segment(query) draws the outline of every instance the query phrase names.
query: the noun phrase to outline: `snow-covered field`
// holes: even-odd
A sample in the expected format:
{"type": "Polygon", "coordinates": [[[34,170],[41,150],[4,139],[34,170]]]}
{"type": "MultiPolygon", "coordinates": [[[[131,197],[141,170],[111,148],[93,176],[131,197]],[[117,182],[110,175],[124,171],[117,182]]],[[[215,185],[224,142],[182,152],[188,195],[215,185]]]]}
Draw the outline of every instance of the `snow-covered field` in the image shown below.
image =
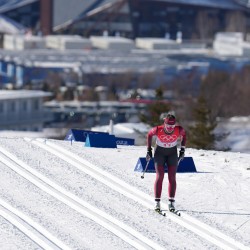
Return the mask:
{"type": "MultiPolygon", "coordinates": [[[[0,249],[92,249],[198,249],[250,249],[250,197],[249,193],[250,179],[250,154],[227,152],[222,152],[187,149],[186,156],[192,156],[197,169],[197,173],[177,173],[177,183],[176,206],[183,213],[181,217],[168,213],[166,217],[156,214],[153,210],[154,205],[153,186],[155,175],[146,173],[144,179],[140,179],[141,173],[133,172],[139,157],[144,157],[146,153],[146,146],[119,146],[115,149],[84,148],[84,143],[44,139],[38,140],[34,139],[9,137],[11,138],[1,138],[0,153],[0,249]]],[[[167,197],[167,178],[165,178],[162,198],[166,209],[167,197]]]]}

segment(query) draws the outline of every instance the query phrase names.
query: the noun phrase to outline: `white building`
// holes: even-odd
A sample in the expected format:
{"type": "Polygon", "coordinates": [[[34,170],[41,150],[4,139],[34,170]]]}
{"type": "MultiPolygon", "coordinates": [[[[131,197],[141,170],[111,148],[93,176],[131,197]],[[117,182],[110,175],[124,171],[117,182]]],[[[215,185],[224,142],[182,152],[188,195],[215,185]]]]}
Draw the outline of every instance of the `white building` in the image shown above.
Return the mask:
{"type": "Polygon", "coordinates": [[[44,110],[43,103],[43,99],[51,95],[51,93],[41,91],[25,90],[0,90],[0,130],[11,130],[34,131],[41,131],[45,122],[51,120],[52,118],[51,114],[47,111],[44,110]]]}

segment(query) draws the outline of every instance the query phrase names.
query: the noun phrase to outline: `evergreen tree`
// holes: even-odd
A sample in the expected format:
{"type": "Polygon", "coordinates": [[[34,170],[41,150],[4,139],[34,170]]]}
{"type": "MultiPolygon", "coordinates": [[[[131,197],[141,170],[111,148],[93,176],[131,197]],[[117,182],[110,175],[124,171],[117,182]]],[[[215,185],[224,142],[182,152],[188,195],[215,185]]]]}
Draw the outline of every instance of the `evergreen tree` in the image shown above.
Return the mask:
{"type": "Polygon", "coordinates": [[[188,146],[195,148],[204,149],[214,149],[215,147],[216,136],[214,133],[214,129],[216,128],[217,124],[216,120],[211,117],[211,112],[207,105],[206,99],[202,96],[198,98],[195,108],[193,110],[194,125],[189,127],[188,132],[188,146]]]}
{"type": "Polygon", "coordinates": [[[163,92],[162,88],[157,88],[155,92],[156,94],[156,99],[153,103],[149,104],[147,109],[147,113],[140,116],[140,120],[145,123],[148,124],[153,127],[159,125],[160,119],[161,114],[164,113],[168,112],[170,109],[170,105],[163,100],[163,92]]]}

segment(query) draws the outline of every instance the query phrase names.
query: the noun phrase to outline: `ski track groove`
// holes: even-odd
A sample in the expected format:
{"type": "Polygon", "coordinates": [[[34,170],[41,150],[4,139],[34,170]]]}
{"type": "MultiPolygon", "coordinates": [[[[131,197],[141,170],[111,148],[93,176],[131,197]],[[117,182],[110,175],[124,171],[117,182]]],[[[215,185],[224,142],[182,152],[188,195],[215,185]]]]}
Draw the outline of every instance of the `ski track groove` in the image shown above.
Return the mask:
{"type": "Polygon", "coordinates": [[[35,243],[41,247],[47,250],[57,250],[61,249],[70,250],[70,248],[69,248],[56,238],[52,235],[44,228],[24,214],[7,203],[4,200],[0,199],[0,215],[15,226],[21,231],[29,238],[35,243]]]}
{"type": "MultiPolygon", "coordinates": [[[[165,249],[159,245],[125,224],[86,202],[66,190],[33,169],[6,150],[0,147],[0,161],[27,180],[36,186],[81,214],[89,218],[108,230],[135,248],[140,250],[147,249],[157,249],[161,250],[165,249]]],[[[20,226],[17,220],[14,219],[14,215],[10,216],[4,211],[0,209],[0,215],[1,215],[15,225],[36,243],[45,249],[56,249],[50,247],[42,238],[46,238],[49,233],[45,233],[45,230],[41,230],[43,235],[37,238],[35,234],[28,234],[23,222],[20,226]]],[[[39,227],[29,219],[25,217],[26,222],[32,227],[39,231],[39,227]]],[[[57,246],[59,240],[55,239],[55,237],[50,236],[46,239],[57,246]]],[[[61,243],[59,249],[69,250],[70,248],[61,243]]],[[[24,217],[20,212],[16,211],[19,217],[24,217]]],[[[10,205],[7,209],[11,210],[10,205]]],[[[47,150],[50,149],[46,145],[47,150]]],[[[8,203],[0,203],[5,205],[8,203]]],[[[40,142],[36,141],[39,145],[40,142]]]]}
{"type": "MultiPolygon", "coordinates": [[[[68,151],[62,147],[45,139],[33,139],[25,138],[25,140],[30,142],[44,149],[62,159],[82,171],[100,181],[111,188],[132,199],[146,207],[151,210],[154,205],[153,198],[146,194],[131,186],[125,182],[118,178],[104,171],[82,158],[68,151]]],[[[222,233],[218,230],[204,223],[185,213],[181,212],[181,218],[167,211],[166,216],[173,221],[184,227],[217,246],[223,249],[235,249],[250,250],[250,248],[237,241],[230,237],[222,233]]],[[[166,209],[168,204],[163,203],[163,207],[166,209]]]]}

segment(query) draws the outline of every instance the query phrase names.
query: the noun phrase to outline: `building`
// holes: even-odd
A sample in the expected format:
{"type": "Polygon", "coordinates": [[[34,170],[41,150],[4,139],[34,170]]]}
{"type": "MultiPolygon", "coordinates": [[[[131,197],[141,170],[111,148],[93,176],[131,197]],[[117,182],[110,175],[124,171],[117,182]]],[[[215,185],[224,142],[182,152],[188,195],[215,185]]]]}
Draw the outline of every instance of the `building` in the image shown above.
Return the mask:
{"type": "Polygon", "coordinates": [[[31,29],[36,33],[41,33],[45,35],[52,33],[65,34],[75,34],[87,37],[98,35],[103,35],[120,36],[134,39],[138,37],[164,37],[172,39],[213,39],[216,32],[242,32],[246,35],[250,30],[249,14],[250,6],[249,1],[245,0],[143,0],[73,0],[70,5],[68,0],[22,0],[12,1],[0,0],[0,13],[14,20],[31,29]]]}
{"type": "Polygon", "coordinates": [[[139,115],[144,113],[148,103],[144,102],[130,102],[126,101],[122,102],[118,101],[100,101],[96,102],[80,101],[64,101],[60,102],[54,101],[49,101],[44,104],[46,109],[53,113],[54,117],[53,121],[50,125],[50,127],[79,127],[90,128],[94,126],[101,125],[108,125],[111,118],[115,123],[134,122],[140,122],[139,115]]]}
{"type": "Polygon", "coordinates": [[[0,14],[1,14],[19,23],[28,28],[35,28],[37,25],[40,19],[40,1],[36,0],[24,0],[12,1],[0,0],[0,14]]]}
{"type": "Polygon", "coordinates": [[[44,123],[50,121],[52,118],[50,112],[46,111],[43,106],[43,98],[48,97],[52,94],[41,91],[21,90],[0,90],[0,130],[9,130],[32,131],[41,131],[44,126],[44,123]]]}
{"type": "Polygon", "coordinates": [[[249,18],[249,9],[247,4],[242,1],[230,0],[191,0],[187,1],[181,0],[161,0],[156,1],[150,0],[111,0],[109,1],[92,1],[93,3],[100,2],[94,6],[89,6],[89,9],[84,10],[79,16],[60,25],[55,26],[54,30],[58,32],[80,33],[84,36],[107,34],[112,35],[119,35],[130,38],[143,37],[166,37],[172,39],[212,39],[217,31],[236,31],[245,33],[249,32],[249,24],[246,23],[249,18]]]}

